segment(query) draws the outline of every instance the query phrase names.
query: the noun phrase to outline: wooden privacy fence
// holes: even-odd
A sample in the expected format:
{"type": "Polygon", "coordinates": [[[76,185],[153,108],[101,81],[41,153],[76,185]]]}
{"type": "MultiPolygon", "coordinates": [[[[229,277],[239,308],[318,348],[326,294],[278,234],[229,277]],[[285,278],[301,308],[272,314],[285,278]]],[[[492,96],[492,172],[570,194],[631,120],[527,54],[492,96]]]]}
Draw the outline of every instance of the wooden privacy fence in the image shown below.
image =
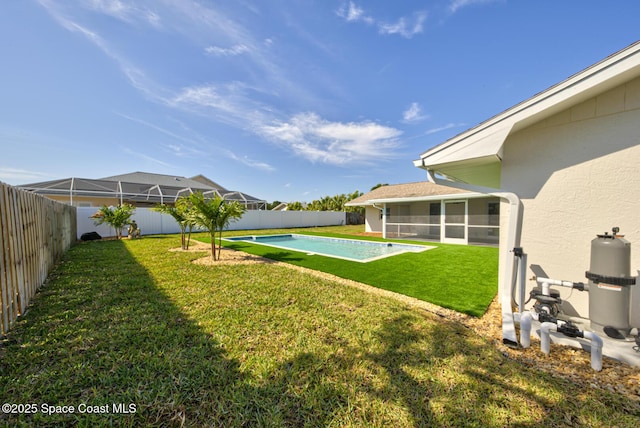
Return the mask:
{"type": "Polygon", "coordinates": [[[76,239],[76,208],[21,190],[0,182],[0,334],[5,334],[18,316],[23,314],[36,291],[44,282],[51,268],[76,239]]]}

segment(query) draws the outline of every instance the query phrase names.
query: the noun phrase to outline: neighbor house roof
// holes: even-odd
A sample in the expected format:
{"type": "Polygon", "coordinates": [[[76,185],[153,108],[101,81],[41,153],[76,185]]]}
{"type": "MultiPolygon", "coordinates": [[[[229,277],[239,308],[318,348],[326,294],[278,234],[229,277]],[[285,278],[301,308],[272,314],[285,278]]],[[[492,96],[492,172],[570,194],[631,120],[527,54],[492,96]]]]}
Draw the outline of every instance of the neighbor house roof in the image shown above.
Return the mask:
{"type": "Polygon", "coordinates": [[[207,185],[214,188],[218,189],[222,191],[228,191],[227,189],[215,182],[211,180],[207,177],[201,174],[199,174],[195,176],[190,178],[190,179],[207,185]]]}
{"type": "Polygon", "coordinates": [[[640,75],[640,41],[631,45],[525,101],[520,103],[468,130],[421,154],[419,159],[413,162],[415,166],[458,180],[473,183],[483,179],[482,175],[490,173],[499,175],[499,167],[502,156],[503,144],[509,135],[624,83],[640,75]]]}
{"type": "Polygon", "coordinates": [[[187,188],[187,187],[196,188],[209,189],[213,188],[220,189],[220,187],[212,186],[206,183],[181,176],[161,174],[142,172],[134,172],[100,178],[100,180],[114,181],[118,181],[143,184],[187,188]]]}
{"type": "MultiPolygon", "coordinates": [[[[221,186],[216,188],[202,182],[184,177],[140,172],[112,176],[99,179],[90,179],[73,177],[18,186],[24,190],[40,194],[49,195],[100,197],[110,197],[131,202],[164,203],[173,202],[180,196],[196,192],[219,195],[225,199],[236,201],[246,204],[265,204],[265,201],[239,191],[229,191],[221,186]]],[[[205,176],[200,176],[207,180],[205,176]]]]}
{"type": "Polygon", "coordinates": [[[345,204],[347,206],[361,206],[372,205],[376,203],[396,202],[426,200],[435,199],[442,199],[445,197],[465,197],[475,195],[467,191],[440,185],[425,181],[391,185],[385,185],[377,188],[372,191],[352,200],[345,204]]]}

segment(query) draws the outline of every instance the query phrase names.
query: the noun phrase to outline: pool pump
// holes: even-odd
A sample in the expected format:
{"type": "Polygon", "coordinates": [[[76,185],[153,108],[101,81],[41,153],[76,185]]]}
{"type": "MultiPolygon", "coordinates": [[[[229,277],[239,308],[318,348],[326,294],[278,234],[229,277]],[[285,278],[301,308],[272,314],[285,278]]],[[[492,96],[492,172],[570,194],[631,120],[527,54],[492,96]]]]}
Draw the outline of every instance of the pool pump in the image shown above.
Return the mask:
{"type": "Polygon", "coordinates": [[[631,327],[630,321],[631,313],[631,286],[636,284],[636,278],[630,275],[631,245],[623,236],[618,234],[620,228],[614,227],[611,234],[605,232],[591,241],[591,247],[590,270],[586,272],[586,276],[589,280],[589,315],[591,330],[604,333],[610,337],[622,339],[630,335],[631,327]]]}
{"type": "Polygon", "coordinates": [[[631,286],[636,284],[637,278],[630,275],[631,255],[631,245],[619,232],[619,228],[614,227],[611,233],[598,234],[591,242],[590,268],[585,274],[589,284],[579,282],[563,281],[537,276],[536,280],[539,285],[530,292],[530,300],[535,299],[534,310],[541,322],[554,322],[559,318],[564,318],[561,308],[562,300],[558,291],[550,288],[552,286],[562,286],[589,293],[589,312],[590,330],[613,338],[622,339],[628,337],[632,329],[631,320],[631,286]]]}
{"type": "MultiPolygon", "coordinates": [[[[590,268],[585,274],[589,284],[547,278],[543,271],[534,278],[538,284],[529,294],[529,301],[523,302],[525,282],[523,271],[518,274],[519,289],[518,316],[521,327],[521,346],[528,347],[532,320],[539,321],[541,328],[542,351],[549,354],[549,332],[554,331],[568,337],[591,340],[592,366],[595,370],[601,370],[602,343],[601,335],[627,342],[635,342],[635,351],[640,351],[640,334],[636,334],[635,341],[630,337],[632,329],[640,327],[632,308],[631,287],[637,284],[638,278],[630,275],[631,257],[631,245],[619,232],[619,228],[613,227],[611,235],[607,232],[598,235],[591,243],[590,268]],[[588,329],[581,330],[574,322],[582,323],[576,319],[572,320],[570,316],[562,311],[562,299],[559,292],[551,288],[553,285],[589,292],[589,320],[588,329]],[[535,299],[532,312],[525,310],[524,305],[535,299]]],[[[514,250],[515,259],[527,258],[520,247],[514,250]]],[[[532,270],[542,269],[538,266],[531,266],[532,270]]]]}

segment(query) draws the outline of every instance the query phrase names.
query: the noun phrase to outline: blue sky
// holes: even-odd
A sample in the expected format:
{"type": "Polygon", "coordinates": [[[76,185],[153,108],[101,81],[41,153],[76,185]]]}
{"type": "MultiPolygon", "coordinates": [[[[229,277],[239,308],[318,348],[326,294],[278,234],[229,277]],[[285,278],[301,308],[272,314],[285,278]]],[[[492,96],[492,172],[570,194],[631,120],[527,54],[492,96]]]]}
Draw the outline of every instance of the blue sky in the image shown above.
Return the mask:
{"type": "Polygon", "coordinates": [[[207,0],[4,0],[0,7],[0,181],[16,184],[70,177],[95,178],[136,171],[188,176],[203,174],[226,187],[271,201],[310,201],[326,195],[368,190],[376,184],[421,181],[426,175],[411,164],[422,152],[587,67],[637,40],[640,2],[633,0],[611,2],[584,0],[436,0],[432,1],[252,0],[215,1],[207,0]]]}

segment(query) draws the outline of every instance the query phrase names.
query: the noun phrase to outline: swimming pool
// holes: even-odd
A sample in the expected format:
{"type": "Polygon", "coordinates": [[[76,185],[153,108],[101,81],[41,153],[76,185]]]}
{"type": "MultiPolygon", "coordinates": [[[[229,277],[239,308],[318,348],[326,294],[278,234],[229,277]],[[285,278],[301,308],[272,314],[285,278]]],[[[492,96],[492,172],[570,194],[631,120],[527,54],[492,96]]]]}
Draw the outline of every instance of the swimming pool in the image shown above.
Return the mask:
{"type": "Polygon", "coordinates": [[[407,252],[421,252],[436,247],[430,246],[416,245],[382,242],[365,241],[294,234],[284,234],[281,235],[245,236],[226,238],[224,240],[238,242],[248,242],[273,247],[303,252],[309,255],[315,254],[330,257],[365,263],[371,261],[407,252]]]}

